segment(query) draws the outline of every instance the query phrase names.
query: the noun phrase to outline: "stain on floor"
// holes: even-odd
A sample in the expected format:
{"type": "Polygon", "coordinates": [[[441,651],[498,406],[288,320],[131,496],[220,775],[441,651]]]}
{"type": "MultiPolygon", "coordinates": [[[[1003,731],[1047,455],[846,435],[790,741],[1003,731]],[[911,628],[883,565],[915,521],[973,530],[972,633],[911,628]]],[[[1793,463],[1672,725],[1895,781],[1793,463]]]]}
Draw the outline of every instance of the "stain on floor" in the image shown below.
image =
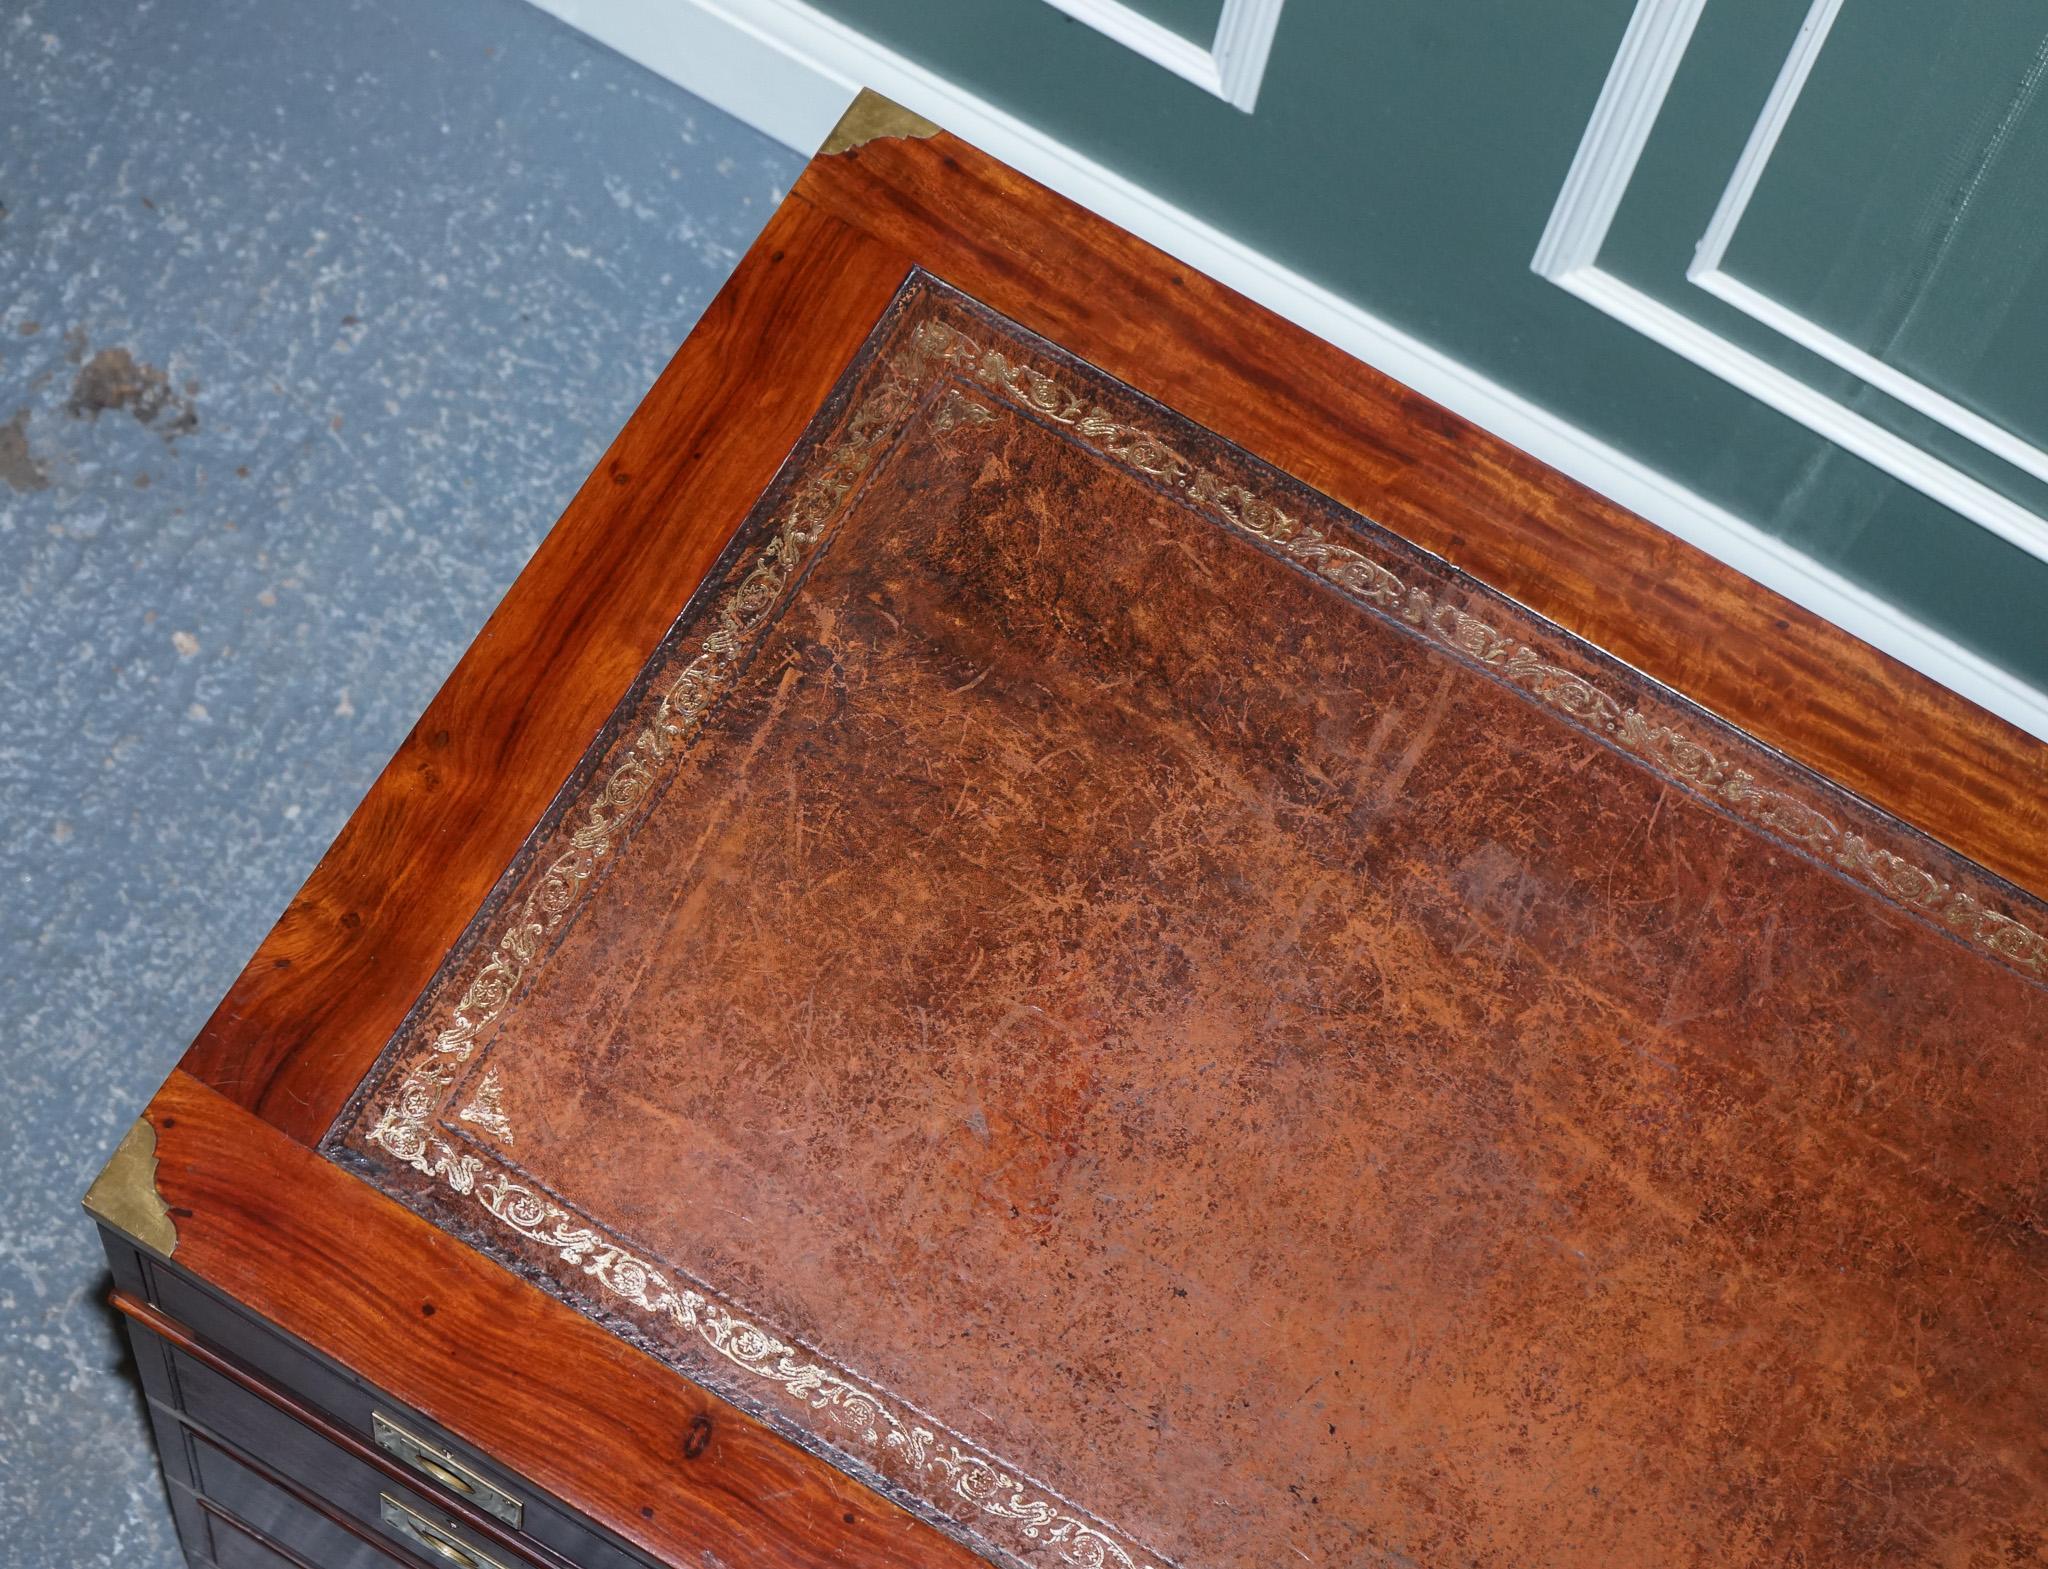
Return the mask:
{"type": "Polygon", "coordinates": [[[0,426],[0,479],[16,492],[29,492],[46,489],[49,483],[47,472],[30,447],[27,435],[28,409],[22,408],[7,423],[0,426]]]}
{"type": "Polygon", "coordinates": [[[31,0],[0,11],[0,822],[0,931],[0,1079],[8,1096],[0,1162],[0,1569],[173,1569],[181,1560],[80,1194],[786,189],[801,160],[515,0],[216,0],[31,0]]]}
{"type": "Polygon", "coordinates": [[[74,418],[97,419],[101,413],[126,411],[140,424],[153,425],[163,421],[158,433],[170,440],[196,429],[199,420],[189,395],[180,395],[163,369],[139,362],[125,347],[101,348],[78,369],[65,410],[74,418]]]}

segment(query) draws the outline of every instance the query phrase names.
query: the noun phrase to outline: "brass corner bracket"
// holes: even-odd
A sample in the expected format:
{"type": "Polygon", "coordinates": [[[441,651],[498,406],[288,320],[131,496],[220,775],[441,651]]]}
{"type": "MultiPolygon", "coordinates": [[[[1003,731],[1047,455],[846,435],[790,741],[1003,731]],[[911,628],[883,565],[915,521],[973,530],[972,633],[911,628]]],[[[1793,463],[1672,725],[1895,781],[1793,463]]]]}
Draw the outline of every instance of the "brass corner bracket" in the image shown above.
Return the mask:
{"type": "Polygon", "coordinates": [[[167,1206],[157,1190],[156,1132],[145,1117],[134,1122],[86,1193],[83,1206],[97,1221],[164,1257],[172,1256],[179,1239],[167,1206]]]}
{"type": "Polygon", "coordinates": [[[871,141],[884,138],[928,138],[942,130],[938,125],[868,88],[862,88],[818,150],[818,156],[830,156],[857,148],[871,141]]]}

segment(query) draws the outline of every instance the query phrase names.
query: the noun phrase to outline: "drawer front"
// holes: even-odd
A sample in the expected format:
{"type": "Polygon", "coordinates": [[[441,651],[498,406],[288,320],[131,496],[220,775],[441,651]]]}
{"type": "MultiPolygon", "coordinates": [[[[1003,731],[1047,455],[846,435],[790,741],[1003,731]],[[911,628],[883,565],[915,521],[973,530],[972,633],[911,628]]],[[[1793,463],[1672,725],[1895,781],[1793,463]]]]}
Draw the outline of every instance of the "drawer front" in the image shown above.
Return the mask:
{"type": "Polygon", "coordinates": [[[427,1502],[392,1491],[379,1494],[376,1508],[368,1518],[351,1517],[269,1471],[263,1461],[233,1450],[188,1427],[180,1434],[191,1482],[176,1484],[177,1490],[190,1493],[206,1521],[216,1567],[226,1547],[256,1563],[310,1563],[316,1569],[410,1569],[416,1557],[440,1569],[529,1569],[499,1548],[485,1549],[459,1535],[459,1527],[427,1502]]]}
{"type": "Polygon", "coordinates": [[[201,1501],[200,1507],[205,1523],[214,1569],[318,1569],[280,1544],[262,1538],[246,1525],[219,1509],[201,1501]]]}
{"type": "MultiPolygon", "coordinates": [[[[193,1336],[340,1428],[392,1456],[423,1489],[445,1488],[580,1569],[661,1569],[570,1514],[562,1506],[433,1426],[157,1260],[142,1260],[151,1302],[193,1336]]],[[[140,1336],[161,1350],[137,1346],[147,1385],[152,1359],[169,1370],[171,1388],[149,1392],[190,1413],[197,1422],[269,1459],[266,1441],[279,1444],[278,1466],[326,1498],[346,1489],[348,1511],[356,1518],[376,1518],[380,1476],[270,1404],[147,1333],[140,1336]],[[321,1459],[301,1462],[303,1440],[287,1436],[293,1429],[312,1440],[321,1459]]]]}
{"type": "Polygon", "coordinates": [[[345,1525],[269,1481],[194,1434],[189,1450],[203,1509],[208,1503],[216,1507],[207,1511],[210,1541],[217,1566],[224,1547],[241,1553],[252,1562],[270,1565],[281,1559],[289,1565],[293,1556],[320,1569],[415,1569],[414,1560],[393,1545],[389,1550],[365,1530],[345,1525]],[[283,1553],[247,1537],[233,1522],[246,1523],[283,1553]],[[224,1512],[232,1521],[219,1519],[224,1512]]]}
{"type": "MultiPolygon", "coordinates": [[[[534,1569],[527,1560],[511,1561],[504,1548],[478,1542],[424,1496],[407,1490],[225,1378],[174,1350],[170,1360],[186,1420],[260,1461],[265,1468],[348,1519],[373,1529],[384,1515],[383,1501],[390,1497],[414,1515],[432,1522],[437,1537],[477,1558],[489,1557],[509,1569],[534,1569]]],[[[261,1520],[248,1515],[216,1487],[208,1466],[230,1466],[247,1475],[247,1468],[203,1436],[193,1435],[195,1485],[202,1494],[223,1503],[259,1528],[268,1529],[261,1520]]],[[[421,1554],[458,1566],[462,1562],[451,1552],[421,1554]]],[[[397,1531],[401,1540],[415,1539],[397,1531]]]]}

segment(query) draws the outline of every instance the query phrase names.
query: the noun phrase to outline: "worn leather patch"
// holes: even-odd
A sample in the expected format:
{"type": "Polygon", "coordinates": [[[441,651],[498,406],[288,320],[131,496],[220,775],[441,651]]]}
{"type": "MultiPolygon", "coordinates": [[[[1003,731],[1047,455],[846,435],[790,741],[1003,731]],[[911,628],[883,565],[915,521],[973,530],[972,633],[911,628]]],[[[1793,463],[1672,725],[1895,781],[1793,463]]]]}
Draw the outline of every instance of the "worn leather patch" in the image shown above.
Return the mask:
{"type": "Polygon", "coordinates": [[[1036,1565],[2018,1563],[2048,1542],[2048,1051],[2048,910],[1449,567],[926,278],[913,279],[330,1135],[328,1150],[422,1213],[1001,1560],[1036,1565]]]}

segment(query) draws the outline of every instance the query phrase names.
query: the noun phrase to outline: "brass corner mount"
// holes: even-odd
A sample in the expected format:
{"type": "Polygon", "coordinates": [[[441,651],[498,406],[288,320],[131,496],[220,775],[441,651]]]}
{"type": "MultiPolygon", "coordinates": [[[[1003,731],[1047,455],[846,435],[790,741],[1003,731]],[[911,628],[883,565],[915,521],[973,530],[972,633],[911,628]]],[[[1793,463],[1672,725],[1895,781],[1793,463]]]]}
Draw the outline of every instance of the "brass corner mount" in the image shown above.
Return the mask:
{"type": "Polygon", "coordinates": [[[83,1206],[97,1221],[164,1257],[172,1256],[178,1241],[175,1225],[156,1185],[156,1129],[143,1117],[132,1125],[86,1193],[83,1206]]]}
{"type": "Polygon", "coordinates": [[[928,138],[942,130],[938,125],[869,88],[862,88],[819,148],[817,156],[829,156],[849,151],[881,138],[928,138]]]}

